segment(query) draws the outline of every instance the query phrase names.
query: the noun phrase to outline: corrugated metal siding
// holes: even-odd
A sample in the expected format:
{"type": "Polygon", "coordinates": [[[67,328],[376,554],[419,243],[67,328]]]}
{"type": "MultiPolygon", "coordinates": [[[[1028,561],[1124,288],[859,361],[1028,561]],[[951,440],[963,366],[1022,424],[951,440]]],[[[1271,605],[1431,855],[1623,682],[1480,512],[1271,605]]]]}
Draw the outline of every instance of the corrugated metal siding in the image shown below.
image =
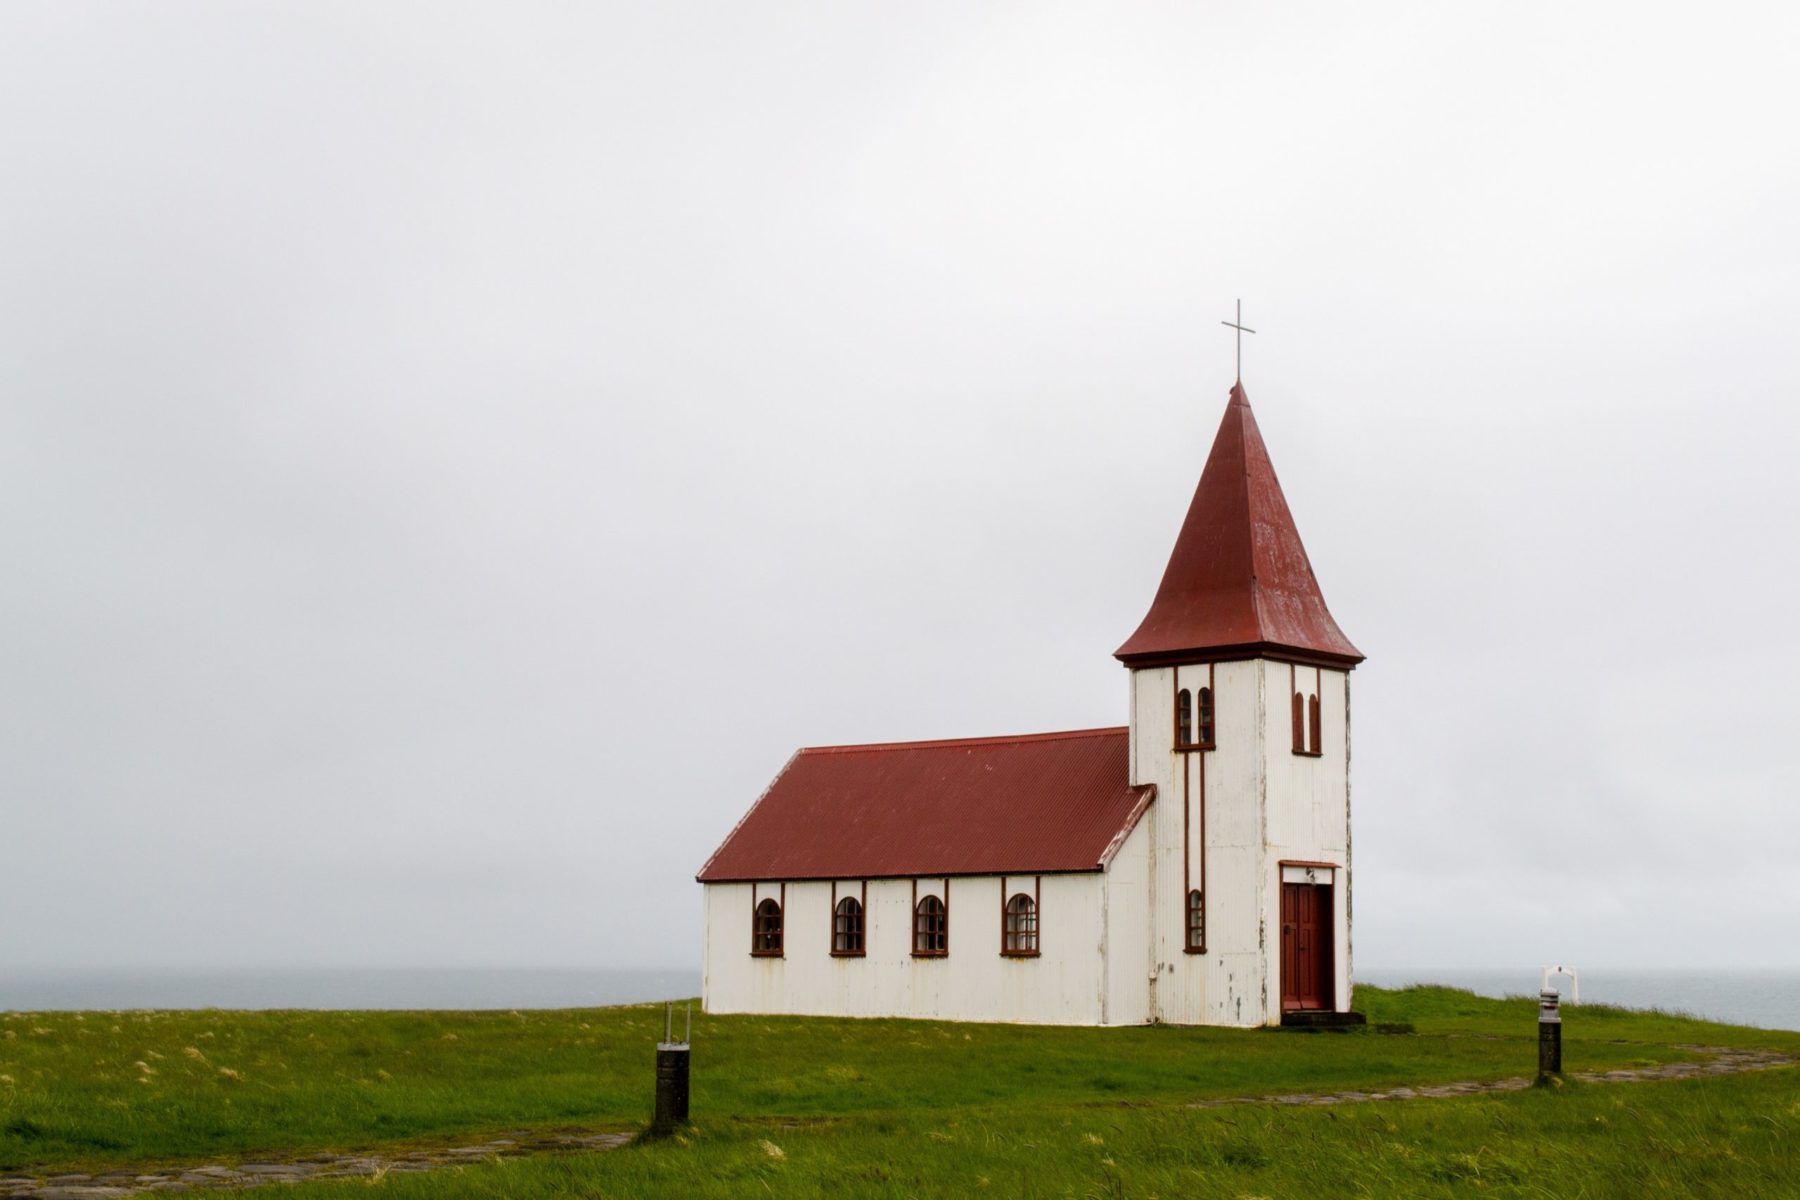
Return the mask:
{"type": "MultiPolygon", "coordinates": [[[[708,926],[706,1010],[713,1013],[777,1013],[1101,1025],[1106,959],[1095,950],[1102,940],[1101,898],[1106,875],[1045,875],[1041,884],[1041,957],[1001,956],[1001,880],[994,876],[954,877],[950,885],[950,946],[947,958],[911,957],[911,880],[880,880],[868,884],[866,957],[834,958],[829,953],[831,921],[829,882],[788,883],[784,958],[750,955],[750,884],[712,884],[704,888],[708,926]]],[[[1008,879],[1009,890],[1018,890],[1021,880],[1008,879]]]]}
{"type": "Polygon", "coordinates": [[[1018,737],[804,749],[799,753],[698,874],[701,882],[1096,871],[1108,846],[1127,828],[1150,791],[1128,784],[1128,734],[1124,727],[1018,737]]]}
{"type": "Polygon", "coordinates": [[[1105,897],[1105,996],[1103,1023],[1114,1025],[1141,1024],[1149,1019],[1148,978],[1151,960],[1148,902],[1150,886],[1150,821],[1141,821],[1118,851],[1104,877],[1105,897]]]}
{"type": "MultiPolygon", "coordinates": [[[[1291,741],[1272,725],[1267,751],[1268,792],[1267,835],[1269,861],[1293,860],[1347,864],[1349,847],[1348,810],[1348,675],[1344,671],[1301,669],[1292,673],[1293,687],[1304,695],[1318,694],[1321,700],[1321,755],[1317,758],[1292,755],[1291,741]]],[[[1336,1004],[1348,1008],[1350,993],[1348,871],[1338,871],[1334,886],[1334,928],[1336,1004]]],[[[1279,664],[1266,665],[1265,683],[1273,699],[1287,697],[1291,670],[1279,664]]],[[[1279,872],[1269,872],[1264,885],[1265,904],[1279,914],[1279,872]]],[[[1271,978],[1278,980],[1279,955],[1274,953],[1270,965],[1271,978]]],[[[1279,1019],[1279,995],[1270,1004],[1270,1019],[1279,1019]]],[[[1277,923],[1270,937],[1279,936],[1277,923]]]]}
{"type": "MultiPolygon", "coordinates": [[[[1218,749],[1206,752],[1207,954],[1184,954],[1186,909],[1182,883],[1182,768],[1189,772],[1191,855],[1199,859],[1199,755],[1171,753],[1172,695],[1177,683],[1169,668],[1133,671],[1135,705],[1140,718],[1139,779],[1157,784],[1159,800],[1145,821],[1151,832],[1155,878],[1151,887],[1152,972],[1156,978],[1153,1019],[1180,1024],[1262,1025],[1267,1020],[1266,993],[1271,961],[1264,952],[1263,876],[1267,873],[1264,829],[1266,746],[1275,720],[1285,720],[1285,707],[1271,717],[1264,693],[1265,660],[1219,663],[1212,669],[1218,749]]],[[[1182,667],[1178,686],[1197,687],[1207,682],[1206,667],[1182,667]]]]}

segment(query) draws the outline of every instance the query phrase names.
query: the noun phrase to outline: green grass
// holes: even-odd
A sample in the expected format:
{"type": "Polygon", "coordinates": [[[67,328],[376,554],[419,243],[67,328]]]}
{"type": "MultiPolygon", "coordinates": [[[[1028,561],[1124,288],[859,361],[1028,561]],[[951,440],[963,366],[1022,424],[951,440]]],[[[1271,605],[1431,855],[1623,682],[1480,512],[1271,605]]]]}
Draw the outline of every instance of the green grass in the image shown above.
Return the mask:
{"type": "MultiPolygon", "coordinates": [[[[680,1144],[642,1143],[609,1154],[537,1159],[457,1169],[446,1176],[389,1177],[376,1187],[391,1200],[681,1196],[704,1200],[761,1195],[789,1197],[1108,1197],[1217,1198],[1280,1197],[1566,1197],[1729,1196],[1736,1200],[1800,1196],[1800,1095],[1791,1070],[1702,1081],[1620,1085],[1579,1085],[1503,1096],[1340,1106],[1332,1109],[1187,1109],[1177,1105],[1055,1104],[852,1117],[821,1124],[710,1120],[680,1144]]],[[[371,1200],[368,1182],[302,1185],[299,1200],[371,1200]]]]}
{"type": "MultiPolygon", "coordinates": [[[[1443,988],[1357,989],[1371,1022],[1411,1024],[1416,1034],[1310,1034],[1161,1027],[1110,1030],[764,1017],[695,1017],[693,1133],[605,1154],[545,1158],[381,1181],[395,1196],[728,1196],[768,1190],[784,1195],[1159,1195],[1528,1194],[1700,1194],[1730,1185],[1744,1195],[1800,1195],[1800,1086],[1792,1069],[1679,1083],[1571,1086],[1553,1092],[1303,1109],[1189,1109],[1192,1099],[1498,1078],[1529,1073],[1535,1063],[1535,1007],[1530,1000],[1491,1001],[1443,988]],[[1558,1185],[1559,1174],[1585,1180],[1585,1193],[1558,1185]]],[[[521,1128],[636,1128],[647,1115],[660,1007],[516,1013],[173,1012],[0,1015],[0,1172],[296,1155],[308,1151],[462,1141],[521,1128]]],[[[1683,1043],[1762,1047],[1800,1054],[1800,1036],[1588,1005],[1567,1009],[1564,1059],[1575,1070],[1689,1058],[1683,1043]]],[[[303,1185],[307,1198],[368,1193],[360,1182],[303,1185]]]]}

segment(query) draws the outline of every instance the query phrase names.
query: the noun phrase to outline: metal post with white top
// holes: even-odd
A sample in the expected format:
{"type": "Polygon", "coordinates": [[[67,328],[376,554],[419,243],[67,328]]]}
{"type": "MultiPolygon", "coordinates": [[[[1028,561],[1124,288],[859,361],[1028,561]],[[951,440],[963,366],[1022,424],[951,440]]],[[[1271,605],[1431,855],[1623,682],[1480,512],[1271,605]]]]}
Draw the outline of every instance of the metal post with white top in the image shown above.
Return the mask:
{"type": "Polygon", "coordinates": [[[689,1112],[690,1043],[692,1023],[691,1001],[687,1008],[687,1031],[683,1041],[678,1043],[672,1039],[672,1004],[667,1005],[665,1039],[657,1045],[655,1106],[651,1132],[656,1135],[668,1135],[687,1123],[689,1112]]]}
{"type": "Polygon", "coordinates": [[[1561,1041],[1561,1022],[1559,993],[1553,989],[1540,990],[1539,1005],[1539,1076],[1540,1080],[1552,1075],[1560,1075],[1562,1070],[1561,1041]]]}

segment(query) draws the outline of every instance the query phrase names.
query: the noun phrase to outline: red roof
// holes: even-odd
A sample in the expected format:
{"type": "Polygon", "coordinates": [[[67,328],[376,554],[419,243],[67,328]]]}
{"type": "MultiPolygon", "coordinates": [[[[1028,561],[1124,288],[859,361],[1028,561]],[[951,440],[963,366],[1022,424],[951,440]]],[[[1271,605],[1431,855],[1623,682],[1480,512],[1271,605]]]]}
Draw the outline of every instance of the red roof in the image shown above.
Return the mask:
{"type": "Polygon", "coordinates": [[[1325,604],[1241,383],[1233,385],[1226,411],[1151,609],[1135,633],[1114,654],[1129,666],[1264,655],[1349,668],[1364,658],[1340,630],[1325,604]]]}
{"type": "Polygon", "coordinates": [[[1098,870],[1154,797],[1154,788],[1128,786],[1128,733],[1122,727],[1010,737],[811,748],[800,750],[696,876],[702,882],[1043,873],[1098,870]]]}

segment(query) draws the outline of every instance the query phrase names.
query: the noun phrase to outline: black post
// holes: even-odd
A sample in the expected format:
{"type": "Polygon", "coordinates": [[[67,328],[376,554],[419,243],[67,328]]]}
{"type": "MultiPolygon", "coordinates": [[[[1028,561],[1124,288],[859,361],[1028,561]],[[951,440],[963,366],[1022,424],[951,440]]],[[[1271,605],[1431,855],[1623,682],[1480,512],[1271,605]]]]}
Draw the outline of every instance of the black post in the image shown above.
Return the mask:
{"type": "Polygon", "coordinates": [[[1559,1008],[1559,993],[1555,990],[1545,990],[1540,993],[1539,1028],[1539,1079],[1554,1074],[1560,1074],[1562,1070],[1561,1037],[1561,1020],[1559,1008]]]}
{"type": "Polygon", "coordinates": [[[657,1046],[655,1114],[652,1125],[652,1132],[659,1135],[669,1134],[688,1121],[689,1101],[689,1074],[690,1050],[688,1045],[664,1043],[657,1046]]]}
{"type": "MultiPolygon", "coordinates": [[[[687,1123],[689,1114],[690,1047],[687,1041],[677,1043],[672,1040],[672,1004],[669,1010],[666,1038],[657,1046],[655,1106],[651,1132],[656,1135],[668,1135],[687,1123]]],[[[689,1013],[689,1034],[691,1038],[691,1007],[689,1013]]]]}

